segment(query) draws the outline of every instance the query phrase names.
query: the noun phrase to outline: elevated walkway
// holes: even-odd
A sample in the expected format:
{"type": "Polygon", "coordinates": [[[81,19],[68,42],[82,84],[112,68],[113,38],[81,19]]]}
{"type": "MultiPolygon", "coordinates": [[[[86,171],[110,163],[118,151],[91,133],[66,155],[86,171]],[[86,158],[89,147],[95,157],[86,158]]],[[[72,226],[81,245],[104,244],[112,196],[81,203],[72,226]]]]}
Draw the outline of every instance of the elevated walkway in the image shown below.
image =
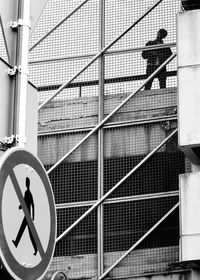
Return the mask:
{"type": "MultiPolygon", "coordinates": [[[[43,109],[39,113],[39,134],[42,133],[61,130],[65,130],[75,128],[84,128],[91,127],[97,124],[98,108],[98,97],[81,97],[79,98],[62,100],[58,101],[52,101],[43,109]]],[[[158,89],[146,91],[141,91],[132,98],[115,116],[115,121],[122,122],[149,120],[153,118],[160,118],[176,116],[177,100],[177,88],[169,88],[165,89],[158,89]]],[[[125,93],[105,95],[105,104],[104,106],[105,115],[109,114],[114,109],[131,93],[129,92],[125,93]]]]}

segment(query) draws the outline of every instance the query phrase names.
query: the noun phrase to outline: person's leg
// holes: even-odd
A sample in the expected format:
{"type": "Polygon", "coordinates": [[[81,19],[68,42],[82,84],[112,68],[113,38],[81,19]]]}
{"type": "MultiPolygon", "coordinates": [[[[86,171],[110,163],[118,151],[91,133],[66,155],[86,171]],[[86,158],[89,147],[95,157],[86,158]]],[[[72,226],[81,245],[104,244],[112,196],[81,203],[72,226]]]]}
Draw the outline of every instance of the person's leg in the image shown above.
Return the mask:
{"type": "Polygon", "coordinates": [[[16,238],[17,239],[13,240],[12,241],[15,246],[16,247],[17,247],[20,241],[24,231],[27,225],[27,223],[26,218],[24,218],[21,225],[16,238]]]}
{"type": "Polygon", "coordinates": [[[34,255],[36,255],[38,250],[37,247],[37,246],[35,242],[34,238],[30,229],[28,225],[28,227],[29,234],[34,250],[34,255]]]}
{"type": "MultiPolygon", "coordinates": [[[[154,71],[154,69],[152,65],[147,65],[146,72],[147,77],[149,77],[154,71]]],[[[153,82],[153,79],[151,79],[145,86],[145,90],[150,90],[153,82]]]]}
{"type": "Polygon", "coordinates": [[[166,70],[164,70],[166,69],[162,70],[159,72],[157,78],[158,76],[159,84],[161,89],[166,88],[166,70]]]}

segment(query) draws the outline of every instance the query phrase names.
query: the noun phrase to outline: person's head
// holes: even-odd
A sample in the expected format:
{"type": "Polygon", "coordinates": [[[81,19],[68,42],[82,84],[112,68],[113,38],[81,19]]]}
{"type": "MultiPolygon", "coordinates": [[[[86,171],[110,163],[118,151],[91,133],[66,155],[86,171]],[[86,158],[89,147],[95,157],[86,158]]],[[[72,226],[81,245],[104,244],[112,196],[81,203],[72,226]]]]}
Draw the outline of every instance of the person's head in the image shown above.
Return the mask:
{"type": "Polygon", "coordinates": [[[157,39],[164,39],[167,35],[167,30],[164,29],[160,29],[157,34],[157,39]]]}
{"type": "Polygon", "coordinates": [[[30,180],[27,176],[26,179],[26,186],[28,190],[30,186],[30,180]]]}

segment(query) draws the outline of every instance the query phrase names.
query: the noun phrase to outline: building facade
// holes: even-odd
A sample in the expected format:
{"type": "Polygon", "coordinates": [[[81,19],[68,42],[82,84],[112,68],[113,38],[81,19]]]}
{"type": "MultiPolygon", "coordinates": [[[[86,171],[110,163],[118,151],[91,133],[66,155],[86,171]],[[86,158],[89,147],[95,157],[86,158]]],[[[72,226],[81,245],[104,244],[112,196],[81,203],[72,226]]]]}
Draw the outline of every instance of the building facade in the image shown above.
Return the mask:
{"type": "Polygon", "coordinates": [[[177,73],[176,50],[176,15],[180,10],[180,0],[133,0],[49,0],[31,37],[29,60],[30,81],[38,88],[38,155],[46,169],[51,181],[55,198],[57,214],[57,241],[54,257],[45,279],[51,279],[56,271],[62,271],[70,279],[110,278],[115,279],[137,278],[168,279],[180,279],[177,277],[188,277],[188,267],[179,264],[179,190],[178,175],[190,171],[190,163],[178,148],[177,137],[177,73]],[[164,56],[162,69],[166,67],[166,72],[162,70],[152,78],[153,84],[149,90],[145,86],[150,79],[146,69],[148,64],[155,64],[142,56],[143,52],[150,52],[150,58],[160,53],[160,60],[154,70],[158,68],[164,56]],[[155,40],[159,29],[166,29],[167,35],[162,41],[146,44],[155,40]],[[160,80],[166,80],[166,85],[161,87],[160,80]],[[167,57],[166,53],[170,48],[171,54],[167,57]]]}

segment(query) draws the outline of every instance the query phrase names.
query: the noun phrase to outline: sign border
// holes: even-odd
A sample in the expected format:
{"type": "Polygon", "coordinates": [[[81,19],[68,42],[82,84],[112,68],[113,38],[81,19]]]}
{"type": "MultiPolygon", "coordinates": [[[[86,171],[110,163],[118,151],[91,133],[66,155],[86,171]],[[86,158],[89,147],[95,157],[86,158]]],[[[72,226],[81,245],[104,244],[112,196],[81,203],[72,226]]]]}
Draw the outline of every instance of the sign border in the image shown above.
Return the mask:
{"type": "Polygon", "coordinates": [[[41,279],[47,271],[53,256],[54,251],[55,247],[56,233],[56,214],[55,203],[50,181],[46,172],[42,164],[39,159],[34,156],[31,152],[22,148],[11,148],[4,153],[0,158],[0,217],[0,256],[2,260],[4,265],[10,274],[12,276],[16,279],[30,280],[41,279]],[[13,168],[20,164],[24,164],[28,165],[34,169],[38,174],[43,183],[48,198],[51,220],[50,229],[50,235],[47,247],[45,254],[45,259],[41,260],[39,264],[32,268],[26,267],[20,264],[13,256],[7,243],[5,236],[3,227],[2,212],[2,198],[6,180],[9,175],[9,170],[13,170],[13,168]]]}

